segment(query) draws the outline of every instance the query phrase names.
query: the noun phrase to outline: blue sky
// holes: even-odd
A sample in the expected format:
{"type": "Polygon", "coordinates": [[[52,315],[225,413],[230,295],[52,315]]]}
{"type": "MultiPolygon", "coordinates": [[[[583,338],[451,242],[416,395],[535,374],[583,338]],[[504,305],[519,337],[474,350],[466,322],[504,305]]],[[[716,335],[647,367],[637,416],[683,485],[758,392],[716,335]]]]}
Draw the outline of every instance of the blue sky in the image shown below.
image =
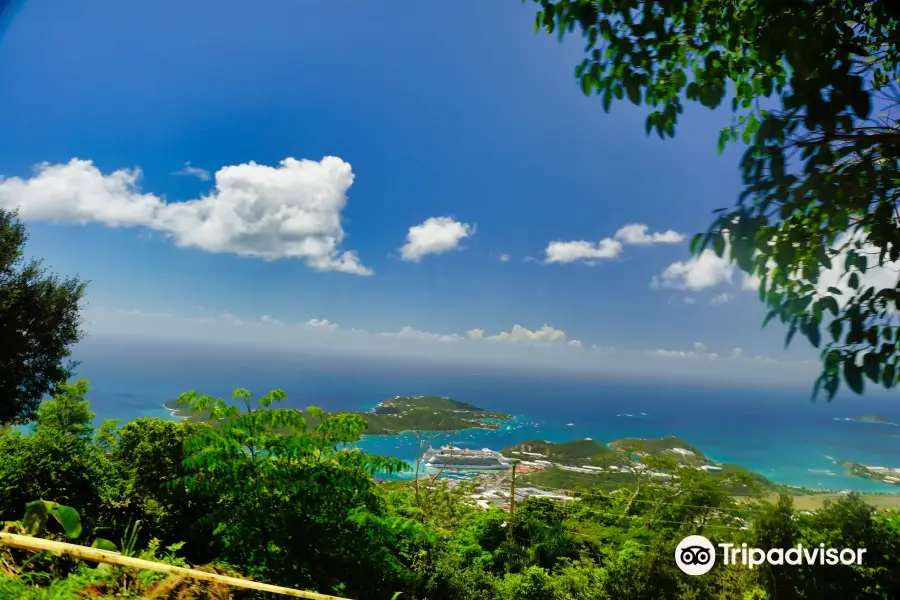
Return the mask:
{"type": "Polygon", "coordinates": [[[180,0],[148,3],[48,1],[22,4],[0,42],[0,206],[19,206],[32,234],[29,250],[58,271],[90,278],[88,329],[94,335],[121,334],[301,345],[522,360],[545,360],[545,346],[563,346],[557,360],[610,368],[639,363],[661,369],[684,369],[685,359],[704,363],[704,369],[779,377],[798,373],[793,361],[815,360],[815,352],[801,344],[785,354],[780,326],[759,329],[765,310],[738,274],[713,261],[689,263],[688,239],[710,223],[712,209],[732,205],[740,188],[737,148],[720,157],[715,148],[717,131],[729,122],[728,112],[689,107],[673,141],[644,135],[645,110],[621,102],[605,115],[597,98],[584,98],[573,76],[582,45],[533,32],[534,6],[513,0],[480,4],[477,12],[456,3],[274,2],[180,0]],[[586,243],[604,240],[619,246],[592,260],[573,259],[586,243]],[[646,224],[645,234],[666,234],[659,243],[630,243],[644,238],[615,233],[628,224],[646,224]],[[741,358],[763,355],[777,362],[738,360],[721,367],[736,347],[741,358]],[[285,203],[301,211],[297,222],[285,218],[285,203]],[[249,222],[256,234],[238,235],[249,222]]]}

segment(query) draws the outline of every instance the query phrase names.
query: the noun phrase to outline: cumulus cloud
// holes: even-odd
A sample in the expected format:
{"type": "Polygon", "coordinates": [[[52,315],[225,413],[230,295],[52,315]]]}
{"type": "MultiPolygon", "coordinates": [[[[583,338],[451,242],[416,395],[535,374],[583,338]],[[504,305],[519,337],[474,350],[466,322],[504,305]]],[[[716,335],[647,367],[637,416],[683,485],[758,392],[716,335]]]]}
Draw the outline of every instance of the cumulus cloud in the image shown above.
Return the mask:
{"type": "Polygon", "coordinates": [[[308,327],[309,327],[321,330],[327,330],[331,331],[339,328],[339,325],[326,319],[321,319],[313,318],[303,323],[308,327]]]}
{"type": "Polygon", "coordinates": [[[484,330],[479,328],[480,329],[472,329],[467,332],[467,337],[472,340],[478,340],[483,339],[484,335],[484,330]]]}
{"type": "Polygon", "coordinates": [[[660,243],[678,243],[684,240],[685,236],[672,230],[658,233],[648,233],[649,226],[635,223],[626,225],[621,228],[615,233],[614,238],[619,241],[625,244],[640,245],[646,245],[660,243]]]}
{"type": "Polygon", "coordinates": [[[183,168],[178,171],[173,172],[172,174],[178,176],[192,176],[204,181],[209,181],[211,177],[209,170],[191,166],[191,161],[186,161],[183,168]]]}
{"type": "Polygon", "coordinates": [[[347,202],[347,191],[354,179],[351,166],[339,158],[326,156],[320,162],[287,158],[274,167],[250,163],[223,167],[215,175],[215,188],[210,194],[188,201],[170,203],[151,193],[141,193],[139,189],[140,169],[121,169],[105,175],[90,161],[75,159],[65,164],[41,164],[31,178],[0,178],[0,207],[19,210],[23,219],[86,224],[97,223],[110,227],[141,227],[165,233],[176,245],[217,253],[228,253],[265,259],[300,258],[315,270],[369,275],[373,272],[361,264],[355,252],[339,250],[344,234],[340,215],[347,202]]]}
{"type": "Polygon", "coordinates": [[[501,254],[499,257],[500,261],[503,262],[508,262],[510,259],[510,255],[508,254],[501,254]]]}
{"type": "Polygon", "coordinates": [[[670,288],[695,291],[706,289],[725,283],[731,283],[735,266],[724,258],[719,258],[713,250],[707,249],[687,261],[671,263],[659,276],[654,276],[650,285],[655,288],[670,288]]]}
{"type": "Polygon", "coordinates": [[[671,230],[663,232],[650,233],[647,224],[632,223],[621,227],[612,238],[603,238],[597,243],[582,240],[574,241],[556,241],[549,243],[545,250],[545,263],[569,263],[580,261],[593,265],[597,260],[617,258],[622,252],[624,245],[648,245],[662,243],[678,243],[685,239],[683,235],[671,230]]]}
{"type": "Polygon", "coordinates": [[[574,339],[567,342],[567,346],[578,348],[582,348],[583,344],[580,340],[574,339]]]}
{"type": "Polygon", "coordinates": [[[534,331],[528,329],[517,324],[513,326],[509,332],[504,332],[485,338],[489,340],[516,343],[553,343],[558,342],[562,343],[566,341],[566,334],[561,330],[545,325],[539,329],[534,331]]]}
{"type": "Polygon", "coordinates": [[[440,254],[459,249],[462,241],[475,233],[474,226],[454,220],[452,217],[435,217],[427,219],[424,223],[409,228],[405,244],[400,249],[401,258],[406,261],[413,262],[418,262],[425,256],[431,254],[440,254]]]}
{"type": "Polygon", "coordinates": [[[545,249],[545,263],[570,263],[578,261],[584,261],[590,264],[597,260],[615,258],[621,253],[623,246],[621,242],[606,237],[596,244],[588,241],[575,241],[565,242],[559,241],[551,242],[545,249]]]}

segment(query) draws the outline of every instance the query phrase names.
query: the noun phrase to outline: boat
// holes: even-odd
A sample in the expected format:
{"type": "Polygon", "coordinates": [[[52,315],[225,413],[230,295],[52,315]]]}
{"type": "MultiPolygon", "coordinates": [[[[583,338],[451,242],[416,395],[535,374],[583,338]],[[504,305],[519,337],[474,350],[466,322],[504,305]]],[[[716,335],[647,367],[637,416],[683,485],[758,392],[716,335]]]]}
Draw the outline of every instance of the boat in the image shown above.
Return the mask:
{"type": "Polygon", "coordinates": [[[481,450],[472,450],[455,447],[451,445],[442,447],[438,449],[430,449],[423,455],[426,469],[440,470],[444,469],[457,470],[505,470],[512,465],[498,452],[485,448],[481,450]]]}

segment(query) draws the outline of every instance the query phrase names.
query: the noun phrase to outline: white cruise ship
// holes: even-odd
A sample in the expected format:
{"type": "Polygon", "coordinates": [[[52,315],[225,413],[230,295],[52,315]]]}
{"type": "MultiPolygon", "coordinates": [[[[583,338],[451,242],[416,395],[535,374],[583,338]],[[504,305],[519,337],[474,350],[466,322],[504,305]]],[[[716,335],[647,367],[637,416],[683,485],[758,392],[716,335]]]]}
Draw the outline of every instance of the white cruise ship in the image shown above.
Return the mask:
{"type": "Polygon", "coordinates": [[[451,446],[447,446],[437,449],[430,449],[423,455],[426,468],[436,470],[444,469],[457,470],[503,470],[509,468],[510,464],[500,453],[486,448],[481,450],[473,450],[463,449],[451,446]]]}

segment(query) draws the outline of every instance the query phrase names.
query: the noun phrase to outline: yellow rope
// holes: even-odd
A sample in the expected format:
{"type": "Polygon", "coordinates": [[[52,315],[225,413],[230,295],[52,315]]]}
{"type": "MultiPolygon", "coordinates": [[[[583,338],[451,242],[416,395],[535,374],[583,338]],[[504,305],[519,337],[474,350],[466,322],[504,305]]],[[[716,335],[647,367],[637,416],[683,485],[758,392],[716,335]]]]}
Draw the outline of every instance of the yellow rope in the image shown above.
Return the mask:
{"type": "Polygon", "coordinates": [[[298,590],[196,570],[125,556],[119,553],[81,546],[73,544],[14,534],[0,532],[0,544],[31,551],[48,551],[72,556],[84,560],[128,567],[144,570],[150,570],[202,580],[220,583],[236,587],[274,593],[288,596],[313,600],[347,600],[349,599],[308,591],[298,590]]]}

